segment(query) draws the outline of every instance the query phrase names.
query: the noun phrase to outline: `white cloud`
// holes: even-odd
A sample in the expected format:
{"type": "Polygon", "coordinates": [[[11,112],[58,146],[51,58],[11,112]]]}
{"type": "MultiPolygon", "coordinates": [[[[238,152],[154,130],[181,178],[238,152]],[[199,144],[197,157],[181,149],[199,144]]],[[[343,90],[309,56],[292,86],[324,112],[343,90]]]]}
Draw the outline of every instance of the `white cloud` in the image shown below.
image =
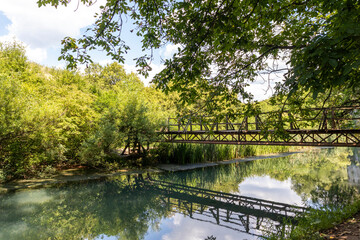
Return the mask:
{"type": "Polygon", "coordinates": [[[89,7],[82,5],[81,4],[77,10],[77,1],[71,1],[68,7],[59,6],[57,9],[53,7],[49,6],[38,8],[37,0],[0,0],[0,11],[12,22],[7,27],[10,36],[16,36],[17,39],[24,43],[30,49],[28,53],[31,60],[45,60],[47,48],[59,47],[62,39],[67,36],[78,37],[80,34],[80,29],[86,27],[94,22],[94,14],[104,0],[99,1],[95,6],[89,7]]]}
{"type": "MultiPolygon", "coordinates": [[[[241,239],[247,239],[251,238],[251,235],[234,230],[215,224],[210,224],[206,221],[210,220],[214,223],[217,221],[211,217],[210,218],[202,215],[203,214],[195,214],[195,219],[187,217],[180,213],[176,213],[172,219],[179,218],[181,222],[180,225],[175,224],[175,221],[168,222],[164,220],[159,227],[167,229],[167,232],[162,234],[161,239],[164,240],[180,240],[184,239],[189,240],[204,240],[208,236],[212,235],[220,239],[230,240],[241,239]]],[[[221,224],[228,225],[232,225],[226,223],[221,220],[221,224]]],[[[243,227],[238,226],[240,230],[243,227]]],[[[152,239],[150,233],[149,239],[152,239]]]]}
{"type": "MultiPolygon", "coordinates": [[[[41,62],[47,59],[47,53],[46,49],[42,48],[33,48],[28,45],[25,44],[24,47],[25,47],[26,55],[31,61],[37,62],[41,62]]],[[[8,35],[0,36],[0,42],[6,42],[11,43],[15,41],[16,42],[21,42],[15,35],[9,34],[8,35]]]]}
{"type": "Polygon", "coordinates": [[[124,64],[125,71],[128,73],[132,73],[131,72],[138,74],[138,76],[140,79],[145,85],[145,86],[149,86],[150,84],[150,83],[156,74],[160,72],[160,71],[164,69],[164,65],[160,64],[151,64],[150,66],[152,69],[153,70],[149,72],[149,75],[146,79],[144,76],[137,73],[137,69],[135,65],[132,65],[124,64]]]}
{"type": "Polygon", "coordinates": [[[277,83],[284,81],[284,75],[287,71],[286,69],[289,67],[284,60],[279,60],[273,61],[275,60],[267,59],[268,68],[269,67],[267,71],[260,72],[257,76],[254,82],[253,82],[247,87],[245,89],[254,95],[254,99],[260,101],[264,100],[272,96],[275,92],[274,88],[277,83]]]}
{"type": "Polygon", "coordinates": [[[178,53],[178,48],[182,47],[178,44],[174,45],[173,44],[169,44],[167,45],[166,45],[165,49],[160,51],[160,55],[162,55],[164,59],[165,58],[171,58],[177,51],[178,53]]]}
{"type": "Polygon", "coordinates": [[[175,214],[173,217],[173,224],[179,226],[181,224],[183,217],[179,214],[175,214]]]}
{"type": "Polygon", "coordinates": [[[47,51],[45,49],[41,48],[33,48],[27,47],[26,49],[26,53],[29,59],[30,59],[36,62],[41,62],[47,59],[47,51]]]}
{"type": "Polygon", "coordinates": [[[176,225],[173,226],[172,232],[169,233],[162,236],[162,240],[178,240],[182,239],[195,240],[202,240],[206,235],[207,229],[200,223],[199,225],[195,220],[196,226],[195,228],[194,225],[194,220],[186,218],[181,217],[184,221],[183,225],[178,226],[176,225]]]}
{"type": "Polygon", "coordinates": [[[239,192],[242,196],[246,196],[264,199],[277,202],[298,205],[302,205],[302,200],[300,196],[291,188],[292,184],[290,179],[283,181],[275,180],[268,176],[262,177],[250,177],[246,179],[241,183],[239,185],[239,192]],[[286,198],[282,197],[286,195],[286,198]]]}
{"type": "Polygon", "coordinates": [[[38,8],[37,4],[37,0],[13,0],[11,1],[1,0],[1,10],[12,23],[8,27],[10,34],[14,34],[22,41],[34,47],[52,47],[58,45],[61,39],[62,39],[66,36],[78,36],[80,33],[80,29],[89,25],[94,21],[93,15],[98,9],[98,7],[92,6],[93,7],[80,6],[76,11],[77,1],[73,1],[66,7],[61,6],[56,9],[53,7],[49,6],[38,8]]]}
{"type": "Polygon", "coordinates": [[[0,36],[0,42],[9,42],[18,41],[20,40],[16,38],[16,36],[10,34],[6,35],[0,36]]]}
{"type": "Polygon", "coordinates": [[[103,66],[105,66],[114,62],[114,61],[110,59],[107,59],[99,61],[99,64],[103,66]]]}
{"type": "Polygon", "coordinates": [[[270,81],[269,84],[267,82],[263,82],[258,81],[251,83],[249,86],[245,87],[245,90],[249,92],[253,95],[255,100],[260,101],[270,98],[273,94],[274,93],[273,88],[275,87],[275,83],[274,81],[270,81]]]}

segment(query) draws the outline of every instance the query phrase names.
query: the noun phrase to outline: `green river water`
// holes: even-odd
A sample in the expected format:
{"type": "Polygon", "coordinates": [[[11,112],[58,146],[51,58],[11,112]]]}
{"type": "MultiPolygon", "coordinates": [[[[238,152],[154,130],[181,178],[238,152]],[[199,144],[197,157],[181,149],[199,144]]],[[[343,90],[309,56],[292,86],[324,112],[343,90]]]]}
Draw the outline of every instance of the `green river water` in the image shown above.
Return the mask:
{"type": "Polygon", "coordinates": [[[50,187],[17,191],[0,195],[0,240],[33,239],[133,239],[163,240],[204,239],[213,236],[218,240],[259,239],[280,228],[286,228],[283,213],[250,204],[238,206],[240,197],[244,197],[245,201],[254,201],[261,205],[262,203],[285,204],[317,208],[330,204],[345,204],[360,188],[360,154],[358,148],[323,148],[284,157],[228,164],[184,171],[160,173],[142,176],[136,175],[124,175],[101,180],[81,181],[63,184],[56,184],[50,187]],[[169,186],[161,191],[139,180],[148,178],[165,183],[169,186]],[[224,200],[222,193],[231,193],[224,200]]]}

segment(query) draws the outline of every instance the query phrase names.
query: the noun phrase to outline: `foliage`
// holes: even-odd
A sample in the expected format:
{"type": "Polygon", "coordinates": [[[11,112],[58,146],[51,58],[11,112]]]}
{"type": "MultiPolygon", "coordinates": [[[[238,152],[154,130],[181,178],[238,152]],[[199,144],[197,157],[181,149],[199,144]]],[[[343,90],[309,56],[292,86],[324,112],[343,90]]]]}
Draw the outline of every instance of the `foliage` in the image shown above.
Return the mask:
{"type": "MultiPolygon", "coordinates": [[[[358,93],[359,55],[359,2],[355,0],[343,0],[277,1],[273,0],[259,1],[195,1],[155,0],[150,3],[146,1],[107,1],[96,16],[95,22],[85,35],[78,39],[68,37],[64,39],[61,59],[65,59],[70,67],[76,67],[77,63],[85,63],[91,61],[89,51],[99,48],[104,50],[114,59],[123,63],[125,54],[130,48],[121,37],[121,32],[124,18],[129,17],[135,24],[134,29],[137,35],[142,37],[143,49],[154,49],[169,43],[179,45],[178,51],[172,58],[165,61],[166,68],[155,78],[155,82],[160,89],[181,91],[183,98],[193,100],[198,94],[193,87],[195,85],[211,91],[213,96],[219,95],[228,100],[240,94],[243,99],[251,98],[244,88],[260,74],[279,72],[284,74],[284,80],[278,88],[279,92],[298,97],[304,93],[310,93],[314,99],[320,94],[326,94],[340,90],[350,93],[348,100],[359,100],[354,90],[358,93]],[[285,68],[277,67],[284,62],[288,63],[285,68]]],[[[150,68],[149,64],[153,57],[150,53],[137,57],[137,64],[140,68],[140,72],[146,75],[150,68]]],[[[69,4],[64,0],[38,0],[38,6],[50,5],[56,6],[69,4]]],[[[80,0],[85,4],[92,5],[94,0],[80,0]]]]}
{"type": "Polygon", "coordinates": [[[36,65],[32,66],[27,63],[23,48],[15,43],[13,44],[1,44],[1,67],[1,82],[0,91],[1,98],[0,109],[1,113],[0,128],[1,128],[0,147],[1,166],[5,175],[13,174],[16,176],[23,176],[28,172],[33,172],[33,168],[41,167],[41,163],[51,162],[56,159],[61,161],[65,148],[58,137],[57,132],[48,131],[49,123],[54,120],[53,125],[57,124],[56,120],[58,116],[56,110],[59,110],[59,102],[53,101],[50,108],[47,99],[42,97],[39,92],[45,93],[48,86],[51,89],[49,82],[44,79],[39,78],[39,69],[36,65]],[[11,68],[6,67],[11,64],[11,68]]]}
{"type": "Polygon", "coordinates": [[[143,143],[155,141],[155,132],[170,113],[166,98],[161,92],[149,87],[145,87],[135,74],[127,74],[121,65],[114,63],[103,67],[97,64],[91,65],[84,74],[72,71],[44,67],[27,61],[23,47],[17,43],[0,43],[0,166],[2,179],[21,178],[38,175],[43,171],[52,172],[52,167],[58,167],[84,164],[94,167],[100,167],[107,166],[111,158],[117,159],[116,151],[124,147],[126,141],[143,143]]]}
{"type": "MultiPolygon", "coordinates": [[[[17,43],[0,43],[0,165],[1,179],[23,178],[37,175],[41,172],[53,172],[54,168],[82,164],[94,167],[115,167],[123,164],[123,160],[118,157],[127,145],[134,150],[156,140],[155,130],[159,129],[165,124],[166,118],[173,115],[180,110],[179,100],[180,96],[176,94],[167,96],[153,87],[145,87],[134,73],[127,74],[122,66],[116,63],[105,65],[91,64],[83,74],[78,72],[49,68],[27,61],[23,47],[17,43]]],[[[163,145],[156,154],[161,158],[161,162],[173,161],[178,163],[214,161],[258,154],[266,154],[275,150],[271,147],[267,148],[244,146],[232,147],[228,146],[182,145],[167,146],[163,145]]],[[[212,112],[220,117],[224,117],[225,112],[229,110],[235,113],[240,110],[253,115],[259,113],[260,109],[271,109],[267,103],[261,103],[253,107],[244,104],[232,107],[226,106],[221,110],[212,112]]],[[[205,102],[206,98],[200,98],[181,113],[194,112],[205,102]]],[[[215,104],[221,103],[221,99],[214,97],[215,104]]],[[[277,148],[276,151],[283,151],[288,149],[277,148]]]]}
{"type": "Polygon", "coordinates": [[[279,232],[275,234],[270,235],[267,239],[289,239],[298,240],[307,239],[311,240],[316,239],[324,239],[318,231],[331,228],[349,218],[355,214],[360,210],[360,199],[353,202],[338,208],[334,209],[329,209],[325,207],[321,209],[313,209],[308,213],[300,218],[297,226],[293,228],[293,230],[284,234],[279,232]]]}
{"type": "MultiPolygon", "coordinates": [[[[80,164],[100,168],[113,168],[126,163],[119,155],[127,146],[133,151],[144,150],[141,146],[146,146],[157,139],[155,130],[161,129],[167,117],[174,116],[177,112],[184,113],[193,111],[206,100],[202,99],[182,111],[179,103],[179,96],[175,94],[167,96],[153,87],[145,87],[135,74],[127,74],[122,66],[116,63],[106,65],[92,64],[86,69],[84,74],[72,71],[48,68],[27,61],[22,46],[16,43],[1,44],[0,73],[1,84],[0,89],[0,131],[0,165],[4,179],[29,177],[48,172],[54,172],[54,168],[80,164]]],[[[161,147],[156,155],[166,162],[170,160],[178,163],[214,161],[257,154],[259,149],[254,147],[206,146],[177,145],[173,148],[168,147],[161,147]]],[[[224,112],[218,111],[213,113],[222,116],[224,112]]],[[[247,109],[246,105],[238,108],[247,109]]]]}
{"type": "Polygon", "coordinates": [[[97,64],[92,65],[86,70],[87,77],[92,84],[91,89],[97,96],[94,107],[101,117],[97,121],[95,130],[83,144],[81,152],[81,159],[82,163],[92,166],[98,166],[104,164],[105,157],[120,155],[114,150],[119,150],[123,151],[125,147],[129,147],[134,151],[139,149],[143,151],[142,147],[156,140],[156,135],[155,130],[159,129],[162,125],[169,113],[168,101],[160,92],[150,87],[144,87],[143,83],[132,73],[127,75],[122,66],[115,63],[103,67],[97,64]]]}

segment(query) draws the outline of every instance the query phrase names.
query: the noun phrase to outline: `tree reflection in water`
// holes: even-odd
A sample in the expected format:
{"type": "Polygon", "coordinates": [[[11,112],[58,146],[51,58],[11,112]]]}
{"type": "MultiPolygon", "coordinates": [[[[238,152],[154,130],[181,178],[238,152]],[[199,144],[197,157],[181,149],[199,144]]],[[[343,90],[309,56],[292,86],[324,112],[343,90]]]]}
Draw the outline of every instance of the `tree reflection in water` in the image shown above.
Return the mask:
{"type": "MultiPolygon", "coordinates": [[[[172,217],[179,213],[200,221],[208,221],[208,224],[220,225],[257,236],[263,234],[275,225],[279,228],[283,227],[281,219],[273,219],[242,211],[236,211],[235,207],[224,204],[217,206],[208,202],[201,202],[178,196],[141,187],[134,182],[134,178],[120,176],[106,181],[88,181],[69,184],[57,185],[50,188],[36,189],[17,192],[0,196],[0,239],[95,239],[112,235],[116,239],[143,239],[148,237],[148,233],[161,231],[161,222],[172,217]]],[[[282,158],[260,160],[181,172],[151,175],[152,179],[236,195],[242,195],[239,186],[244,180],[256,176],[268,176],[279,181],[290,180],[292,189],[302,198],[304,202],[314,206],[335,203],[339,205],[344,204],[357,194],[357,189],[349,184],[348,171],[348,165],[359,166],[346,156],[359,156],[358,150],[350,149],[326,149],[282,158]]],[[[204,238],[211,235],[216,236],[216,232],[207,232],[204,238]]]]}

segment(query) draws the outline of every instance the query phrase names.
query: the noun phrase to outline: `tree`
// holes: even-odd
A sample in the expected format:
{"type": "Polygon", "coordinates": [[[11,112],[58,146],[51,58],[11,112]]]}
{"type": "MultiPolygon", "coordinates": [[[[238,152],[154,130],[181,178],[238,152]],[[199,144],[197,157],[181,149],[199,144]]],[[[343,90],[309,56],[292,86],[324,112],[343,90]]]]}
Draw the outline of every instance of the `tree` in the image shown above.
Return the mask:
{"type": "MultiPolygon", "coordinates": [[[[360,5],[358,0],[255,0],[188,1],[166,0],[139,1],[108,0],[96,17],[95,23],[84,36],[78,39],[67,37],[62,42],[63,46],[61,58],[67,61],[69,67],[76,67],[77,63],[85,63],[91,61],[89,51],[96,48],[104,49],[115,60],[124,62],[123,55],[130,49],[120,34],[125,16],[130,17],[135,23],[138,36],[142,37],[143,49],[154,49],[169,43],[180,45],[178,52],[170,59],[165,61],[166,68],[155,77],[154,82],[162,90],[193,91],[186,86],[201,82],[202,87],[212,89],[213,95],[221,95],[228,99],[239,94],[243,99],[252,98],[245,90],[246,86],[253,81],[259,73],[270,73],[279,72],[284,74],[284,80],[277,89],[279,93],[294,95],[310,91],[315,99],[319,93],[327,93],[337,88],[341,90],[357,88],[360,60],[360,28],[358,24],[360,16],[360,5]],[[270,62],[287,62],[286,68],[282,68],[270,62]]],[[[141,73],[146,74],[150,68],[149,63],[152,59],[152,54],[137,57],[137,63],[141,73]]],[[[38,0],[38,6],[50,4],[56,7],[61,4],[68,5],[68,0],[38,0]]],[[[94,0],[77,0],[85,4],[93,4],[94,0]]],[[[181,96],[193,98],[197,96],[185,94],[181,96]]],[[[354,98],[358,102],[359,95],[354,94],[354,98]]]]}
{"type": "Polygon", "coordinates": [[[89,92],[87,84],[79,74],[65,70],[50,69],[27,61],[24,47],[16,42],[12,43],[0,43],[0,172],[8,179],[15,177],[26,177],[37,174],[43,170],[66,163],[68,164],[76,162],[79,149],[83,141],[87,138],[93,127],[92,123],[96,117],[95,111],[90,107],[94,100],[94,95],[89,92]]]}
{"type": "Polygon", "coordinates": [[[0,43],[0,181],[15,178],[34,176],[44,172],[48,173],[55,172],[54,168],[80,164],[96,167],[113,167],[109,162],[114,161],[117,156],[116,151],[130,143],[139,147],[139,142],[143,145],[155,140],[156,136],[155,131],[163,126],[172,109],[163,93],[153,88],[146,87],[134,73],[127,74],[122,66],[116,63],[103,66],[96,64],[90,65],[84,74],[72,71],[48,68],[28,61],[25,55],[25,50],[22,44],[15,43],[0,43]]]}
{"type": "Polygon", "coordinates": [[[104,66],[97,64],[91,64],[86,70],[86,79],[91,84],[90,89],[97,96],[93,106],[99,116],[94,123],[95,127],[87,139],[83,142],[80,153],[81,163],[91,166],[101,166],[106,164],[107,160],[115,160],[118,156],[118,151],[121,149],[120,153],[130,149],[143,152],[143,147],[150,143],[155,141],[157,137],[156,130],[161,129],[170,113],[172,106],[169,107],[168,101],[162,92],[150,87],[145,87],[139,78],[133,73],[127,74],[122,66],[117,63],[114,63],[104,66]]]}

